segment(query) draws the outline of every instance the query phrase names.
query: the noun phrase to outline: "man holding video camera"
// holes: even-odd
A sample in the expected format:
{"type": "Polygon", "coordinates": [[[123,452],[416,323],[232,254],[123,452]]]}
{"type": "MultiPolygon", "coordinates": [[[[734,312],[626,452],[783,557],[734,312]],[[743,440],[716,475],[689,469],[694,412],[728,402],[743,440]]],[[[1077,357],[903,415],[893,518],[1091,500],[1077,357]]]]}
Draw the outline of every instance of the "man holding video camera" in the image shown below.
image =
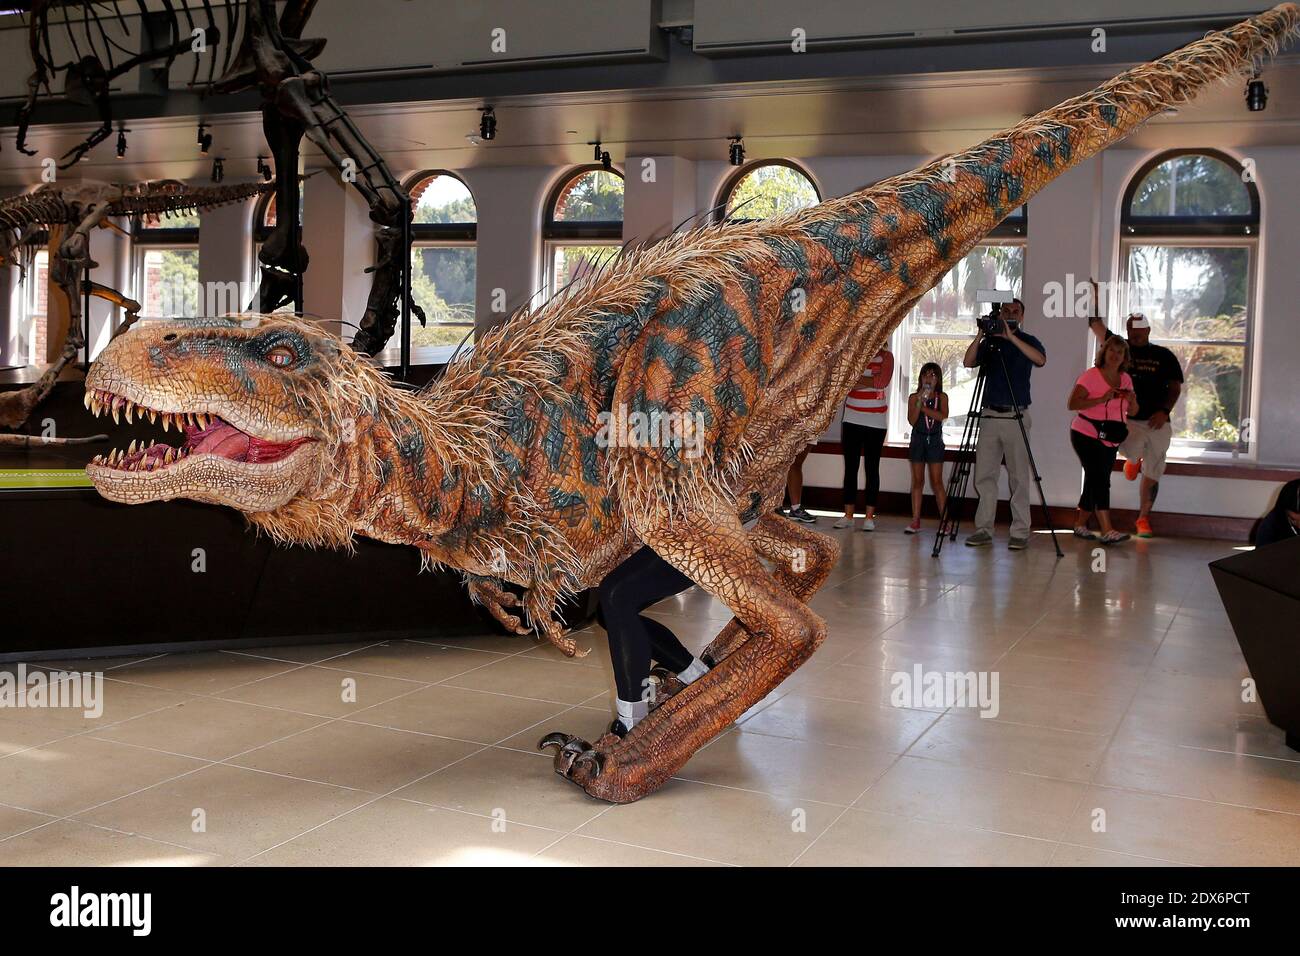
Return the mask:
{"type": "Polygon", "coordinates": [[[1024,303],[1018,298],[994,307],[992,314],[979,321],[980,333],[965,350],[964,365],[969,368],[984,367],[985,378],[973,477],[979,498],[975,519],[975,530],[965,541],[966,546],[983,547],[991,544],[997,504],[1000,466],[1006,460],[1011,496],[1010,502],[1012,517],[1008,547],[1013,550],[1025,549],[1029,541],[1032,473],[1026,437],[1031,424],[1027,410],[1031,402],[1030,383],[1032,369],[1046,365],[1045,348],[1037,338],[1023,331],[1024,303]],[[1023,436],[1015,417],[1018,406],[1026,432],[1023,436]]]}

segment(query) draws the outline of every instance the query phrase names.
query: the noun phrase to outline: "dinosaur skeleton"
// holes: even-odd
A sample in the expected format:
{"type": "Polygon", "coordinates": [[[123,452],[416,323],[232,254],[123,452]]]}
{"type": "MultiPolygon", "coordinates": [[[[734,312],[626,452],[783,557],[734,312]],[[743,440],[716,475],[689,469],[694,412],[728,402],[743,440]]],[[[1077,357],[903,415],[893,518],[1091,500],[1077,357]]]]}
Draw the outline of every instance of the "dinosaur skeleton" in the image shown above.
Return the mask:
{"type": "MultiPolygon", "coordinates": [[[[109,92],[112,81],[138,67],[153,64],[165,72],[179,56],[194,56],[189,86],[205,93],[231,93],[255,88],[261,93],[263,130],[279,171],[297,171],[302,138],[306,136],[366,201],[377,230],[377,254],[367,306],[354,339],[354,348],[374,356],[393,335],[399,315],[405,328],[412,313],[424,324],[425,316],[409,295],[411,197],[330,92],[327,77],[310,62],[325,47],[325,39],[303,39],[302,32],[317,0],[289,0],[277,19],[274,0],[233,0],[222,7],[223,19],[208,0],[164,0],[162,10],[150,10],[138,0],[140,35],[133,51],[130,28],[119,3],[94,0],[30,0],[29,46],[33,64],[26,100],[18,115],[17,149],[31,156],[25,140],[42,90],[49,94],[53,79],[62,73],[66,98],[95,108],[101,125],[62,157],[62,168],[70,167],[111,134],[113,121],[109,92]],[[50,35],[61,28],[76,59],[63,64],[56,62],[50,35]],[[195,52],[195,35],[202,33],[203,52],[195,52]],[[206,56],[206,78],[199,79],[206,56]]],[[[259,253],[261,279],[254,309],[268,313],[292,301],[302,311],[302,277],[309,260],[300,236],[298,183],[293,175],[280,175],[276,198],[278,222],[259,253]]]]}
{"type": "MultiPolygon", "coordinates": [[[[40,238],[54,236],[58,244],[49,262],[49,280],[60,288],[68,300],[69,324],[60,357],[29,387],[0,394],[0,427],[15,429],[23,426],[36,406],[46,398],[63,370],[85,346],[82,306],[82,294],[102,299],[124,310],[126,320],[113,332],[116,338],[136,321],[141,305],[113,288],[83,278],[98,264],[90,258],[90,235],[98,227],[116,228],[111,220],[120,217],[153,217],[206,210],[245,200],[272,190],[274,183],[252,183],[192,188],[174,181],[121,185],[85,181],[67,186],[45,185],[35,191],[0,201],[0,263],[17,263],[25,276],[40,238]]],[[[0,445],[21,444],[18,436],[0,436],[0,445]]]]}

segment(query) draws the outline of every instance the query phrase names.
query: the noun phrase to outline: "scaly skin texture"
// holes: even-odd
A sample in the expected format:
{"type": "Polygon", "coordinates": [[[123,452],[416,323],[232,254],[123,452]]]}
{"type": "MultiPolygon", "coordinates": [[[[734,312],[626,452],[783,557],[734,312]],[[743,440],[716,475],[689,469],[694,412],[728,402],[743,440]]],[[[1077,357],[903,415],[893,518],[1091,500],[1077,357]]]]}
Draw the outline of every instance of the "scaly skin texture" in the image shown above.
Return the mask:
{"type": "Polygon", "coordinates": [[[956,156],[798,213],[762,222],[707,226],[634,251],[535,310],[514,317],[421,394],[395,390],[358,358],[306,325],[275,318],[207,327],[141,327],[109,346],[88,379],[93,404],[133,402],[156,411],[213,414],[225,420],[217,435],[249,434],[270,442],[301,441],[272,480],[249,484],[242,461],[211,463],[199,474],[204,439],[179,463],[144,471],[107,464],[89,468],[102,494],[123,501],[192,497],[239,506],[256,525],[287,541],[345,546],[354,533],[419,547],[430,560],[466,571],[472,592],[512,627],[526,622],[570,654],[577,650],[551,616],[557,598],[599,581],[644,542],[735,612],[710,649],[718,663],[704,678],[670,696],[625,737],[585,741],[555,733],[556,770],[603,800],[630,802],[658,788],[693,754],[804,662],[825,637],[825,624],[807,605],[838,557],[833,541],[771,516],[794,454],[823,430],[869,360],[914,302],[1006,215],[1066,169],[1117,141],[1150,116],[1191,97],[1203,85],[1248,69],[1297,27],[1297,8],[1286,5],[1128,73],[956,156]],[[643,413],[699,423],[676,442],[608,426],[611,412],[616,422],[643,413]],[[501,587],[504,580],[527,589],[520,608],[501,587]]]}

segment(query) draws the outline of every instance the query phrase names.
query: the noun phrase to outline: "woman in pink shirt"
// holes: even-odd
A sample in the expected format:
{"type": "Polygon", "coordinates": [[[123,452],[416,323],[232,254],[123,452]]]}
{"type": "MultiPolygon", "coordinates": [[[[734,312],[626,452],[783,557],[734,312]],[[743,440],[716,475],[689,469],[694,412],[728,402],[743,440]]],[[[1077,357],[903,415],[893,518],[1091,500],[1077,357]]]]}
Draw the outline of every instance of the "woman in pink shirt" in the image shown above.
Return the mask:
{"type": "Polygon", "coordinates": [[[1095,514],[1102,531],[1099,539],[1104,545],[1125,541],[1130,536],[1114,529],[1110,519],[1110,478],[1119,445],[1125,438],[1126,417],[1137,414],[1137,402],[1130,376],[1124,370],[1129,364],[1129,345],[1123,338],[1116,336],[1107,340],[1098,351],[1095,364],[1078,378],[1068,401],[1068,409],[1078,412],[1071,425],[1071,442],[1084,470],[1083,490],[1079,501],[1074,532],[1076,536],[1090,539],[1096,537],[1088,528],[1089,514],[1095,514]]]}

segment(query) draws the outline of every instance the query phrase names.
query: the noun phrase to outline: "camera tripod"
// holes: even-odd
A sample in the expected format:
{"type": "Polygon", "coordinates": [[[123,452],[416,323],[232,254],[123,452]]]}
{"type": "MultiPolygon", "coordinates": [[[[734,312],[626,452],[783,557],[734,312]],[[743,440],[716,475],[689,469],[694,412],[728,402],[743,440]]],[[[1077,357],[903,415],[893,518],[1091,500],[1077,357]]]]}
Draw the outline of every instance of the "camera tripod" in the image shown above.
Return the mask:
{"type": "MultiPolygon", "coordinates": [[[[947,497],[932,552],[934,558],[940,555],[945,538],[956,541],[962,509],[975,457],[982,414],[982,401],[991,359],[987,358],[980,364],[965,425],[955,464],[947,485],[947,497]]],[[[1013,416],[1019,427],[1026,451],[1031,472],[1058,559],[1064,557],[1044,495],[1041,478],[1033,455],[1023,417],[1023,411],[1015,397],[1001,346],[989,342],[989,348],[995,354],[1010,397],[1013,416]]]]}

